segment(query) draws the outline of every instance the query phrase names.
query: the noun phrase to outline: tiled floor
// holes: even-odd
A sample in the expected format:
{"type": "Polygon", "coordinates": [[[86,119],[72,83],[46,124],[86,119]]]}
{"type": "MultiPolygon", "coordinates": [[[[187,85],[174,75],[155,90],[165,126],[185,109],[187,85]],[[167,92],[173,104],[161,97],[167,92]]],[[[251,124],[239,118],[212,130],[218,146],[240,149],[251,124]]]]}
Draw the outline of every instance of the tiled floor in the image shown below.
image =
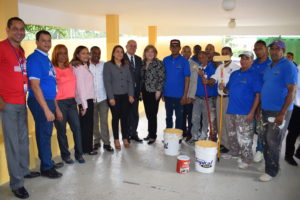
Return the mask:
{"type": "MultiPolygon", "coordinates": [[[[130,149],[121,148],[123,150],[112,153],[104,152],[102,149],[97,156],[86,156],[87,163],[82,165],[77,163],[70,165],[66,165],[60,170],[63,174],[63,178],[56,180],[52,180],[41,177],[30,180],[26,180],[25,185],[31,195],[30,199],[35,200],[83,200],[87,199],[92,200],[96,199],[107,200],[154,200],[203,200],[295,200],[300,200],[300,167],[293,167],[286,164],[285,161],[281,160],[281,171],[279,177],[268,183],[262,183],[257,180],[261,173],[257,171],[258,164],[253,164],[246,170],[242,170],[238,169],[236,160],[222,160],[217,164],[215,173],[211,174],[202,174],[195,171],[194,160],[194,147],[183,142],[181,154],[187,155],[191,157],[191,166],[190,173],[186,174],[176,174],[176,157],[165,156],[162,141],[163,136],[162,131],[165,126],[165,111],[162,103],[159,113],[159,118],[158,139],[156,143],[150,146],[145,143],[141,144],[133,143],[130,149]]],[[[10,191],[8,184],[0,186],[0,200],[6,200],[15,199],[10,191]]],[[[146,136],[147,132],[146,119],[142,116],[138,129],[140,137],[146,136]]]]}

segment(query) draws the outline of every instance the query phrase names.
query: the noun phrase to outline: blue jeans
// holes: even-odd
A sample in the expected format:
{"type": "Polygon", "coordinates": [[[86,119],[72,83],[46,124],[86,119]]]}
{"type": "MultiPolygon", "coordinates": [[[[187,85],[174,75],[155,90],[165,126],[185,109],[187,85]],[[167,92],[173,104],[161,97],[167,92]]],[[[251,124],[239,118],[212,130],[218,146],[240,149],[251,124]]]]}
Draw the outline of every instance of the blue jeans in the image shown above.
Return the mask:
{"type": "Polygon", "coordinates": [[[164,97],[165,102],[166,116],[166,122],[167,128],[173,128],[173,111],[175,110],[176,121],[175,122],[175,128],[180,129],[182,129],[183,113],[183,107],[181,103],[181,98],[164,97]]]}
{"type": "Polygon", "coordinates": [[[81,132],[79,119],[78,115],[77,104],[74,98],[70,98],[68,99],[58,100],[57,103],[63,115],[63,120],[61,121],[55,121],[55,126],[57,130],[57,137],[60,149],[61,155],[62,160],[66,160],[71,157],[70,156],[69,148],[66,133],[66,123],[68,122],[72,131],[75,145],[74,147],[75,151],[75,158],[77,159],[81,158],[83,153],[81,139],[81,132]]]}
{"type": "MultiPolygon", "coordinates": [[[[51,139],[53,127],[53,122],[48,122],[46,118],[43,110],[37,101],[34,97],[29,97],[28,100],[28,106],[32,114],[35,121],[35,128],[36,140],[38,148],[38,154],[41,161],[40,169],[43,171],[53,168],[52,160],[51,143],[51,139]]],[[[55,104],[54,100],[46,100],[46,102],[49,108],[54,115],[55,113],[55,104]]]]}
{"type": "Polygon", "coordinates": [[[279,129],[279,128],[276,124],[268,122],[268,118],[271,117],[275,117],[278,115],[279,111],[267,111],[263,110],[262,113],[263,120],[264,124],[264,150],[265,168],[265,172],[269,175],[273,177],[274,177],[278,174],[280,167],[279,163],[282,141],[284,138],[291,115],[292,111],[287,111],[285,118],[286,121],[284,126],[283,129],[279,129]]]}
{"type": "Polygon", "coordinates": [[[264,144],[263,129],[261,121],[253,120],[254,126],[254,131],[257,135],[257,141],[256,152],[258,151],[263,152],[264,148],[264,144]]]}

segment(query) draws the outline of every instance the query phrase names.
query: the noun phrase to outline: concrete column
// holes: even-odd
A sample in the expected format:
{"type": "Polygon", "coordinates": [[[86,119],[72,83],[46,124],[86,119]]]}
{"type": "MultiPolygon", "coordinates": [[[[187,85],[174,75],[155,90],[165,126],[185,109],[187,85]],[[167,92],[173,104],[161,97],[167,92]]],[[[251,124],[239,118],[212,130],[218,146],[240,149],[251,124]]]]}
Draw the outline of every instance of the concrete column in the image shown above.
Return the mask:
{"type": "Polygon", "coordinates": [[[17,17],[18,15],[18,0],[0,0],[0,41],[1,41],[7,38],[6,34],[6,24],[8,19],[12,17],[17,17]]]}
{"type": "Polygon", "coordinates": [[[111,54],[114,46],[118,44],[119,44],[119,16],[117,15],[106,15],[106,34],[107,52],[107,60],[108,62],[111,58],[111,54]]]}
{"type": "Polygon", "coordinates": [[[148,43],[152,45],[156,46],[157,42],[157,26],[148,26],[148,43]]]}

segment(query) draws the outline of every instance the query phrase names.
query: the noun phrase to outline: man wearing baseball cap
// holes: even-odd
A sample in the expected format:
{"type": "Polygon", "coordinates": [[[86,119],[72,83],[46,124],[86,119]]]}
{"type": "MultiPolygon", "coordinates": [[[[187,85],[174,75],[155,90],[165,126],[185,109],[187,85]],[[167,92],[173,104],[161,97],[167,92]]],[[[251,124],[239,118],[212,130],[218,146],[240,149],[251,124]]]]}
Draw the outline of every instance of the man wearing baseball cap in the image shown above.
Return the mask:
{"type": "Polygon", "coordinates": [[[261,102],[262,116],[264,127],[264,141],[265,145],[264,149],[265,169],[265,173],[259,179],[264,182],[269,181],[278,174],[280,168],[279,163],[281,144],[285,134],[291,115],[293,107],[292,103],[295,95],[297,80],[297,68],[283,56],[286,50],[285,42],[279,40],[275,40],[268,46],[272,62],[266,69],[263,78],[263,84],[261,94],[261,102]]]}
{"type": "Polygon", "coordinates": [[[173,128],[173,112],[175,109],[176,120],[175,124],[175,128],[182,129],[183,111],[183,105],[187,103],[187,95],[189,86],[190,76],[190,67],[187,59],[180,55],[181,46],[180,45],[180,41],[176,39],[170,40],[170,45],[171,55],[164,58],[163,60],[165,68],[166,74],[166,78],[165,80],[163,94],[165,102],[166,115],[166,128],[173,128]]]}
{"type": "Polygon", "coordinates": [[[252,161],[253,158],[252,149],[254,132],[253,121],[255,113],[259,104],[260,94],[262,83],[261,79],[257,76],[257,72],[251,67],[253,63],[254,56],[252,52],[248,51],[244,51],[244,52],[238,56],[241,57],[240,63],[242,68],[231,73],[229,80],[224,91],[229,94],[229,101],[227,111],[228,116],[229,114],[228,131],[228,144],[230,150],[228,156],[239,156],[241,151],[241,160],[238,164],[238,167],[242,169],[246,169],[252,161]]]}

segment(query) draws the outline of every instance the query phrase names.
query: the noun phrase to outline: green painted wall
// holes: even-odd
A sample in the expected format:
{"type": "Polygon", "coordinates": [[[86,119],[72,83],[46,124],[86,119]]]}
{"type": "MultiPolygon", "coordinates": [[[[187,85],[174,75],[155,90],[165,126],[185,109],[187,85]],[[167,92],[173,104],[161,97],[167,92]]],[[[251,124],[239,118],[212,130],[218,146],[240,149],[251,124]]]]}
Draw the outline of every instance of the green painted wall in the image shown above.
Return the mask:
{"type": "Polygon", "coordinates": [[[286,46],[286,52],[290,52],[294,53],[294,60],[299,66],[300,62],[300,37],[292,37],[294,38],[287,37],[289,38],[284,37],[278,38],[280,37],[261,37],[257,39],[259,39],[263,40],[268,44],[272,43],[273,40],[279,39],[285,42],[286,46]]]}

